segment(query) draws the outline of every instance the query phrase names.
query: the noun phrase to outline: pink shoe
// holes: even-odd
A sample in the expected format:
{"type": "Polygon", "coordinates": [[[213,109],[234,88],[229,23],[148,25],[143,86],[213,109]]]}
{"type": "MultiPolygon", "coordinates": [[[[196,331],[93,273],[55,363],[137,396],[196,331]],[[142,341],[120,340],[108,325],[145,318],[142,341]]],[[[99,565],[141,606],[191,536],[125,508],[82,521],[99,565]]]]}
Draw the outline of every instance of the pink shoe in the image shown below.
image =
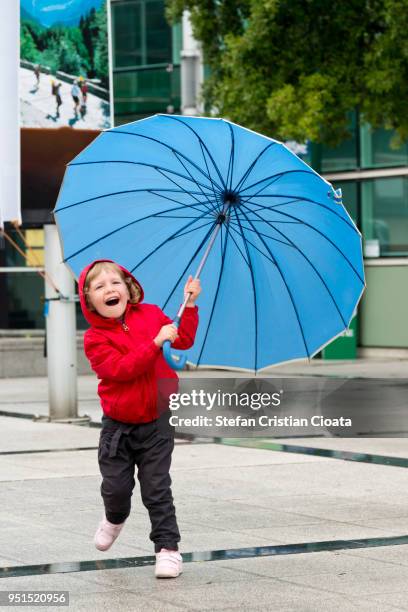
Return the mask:
{"type": "Polygon", "coordinates": [[[112,524],[104,517],[99,525],[95,535],[94,542],[97,549],[101,551],[105,551],[109,549],[118,536],[123,527],[125,523],[117,524],[112,524]]]}
{"type": "Polygon", "coordinates": [[[160,552],[156,554],[156,559],[155,574],[156,578],[175,578],[179,576],[182,572],[182,556],[178,551],[162,548],[160,552]]]}

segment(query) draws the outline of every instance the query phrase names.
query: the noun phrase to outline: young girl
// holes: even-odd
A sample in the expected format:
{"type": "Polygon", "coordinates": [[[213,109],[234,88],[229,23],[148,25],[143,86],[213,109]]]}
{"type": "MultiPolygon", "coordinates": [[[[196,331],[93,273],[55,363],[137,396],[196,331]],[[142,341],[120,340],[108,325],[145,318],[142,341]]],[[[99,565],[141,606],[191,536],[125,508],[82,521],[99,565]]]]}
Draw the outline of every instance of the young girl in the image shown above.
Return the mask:
{"type": "Polygon", "coordinates": [[[174,348],[187,349],[193,345],[198,323],[196,300],[201,290],[199,280],[188,279],[183,292],[190,295],[178,330],[158,306],[143,303],[143,289],[136,279],[124,268],[109,260],[99,260],[84,268],[79,279],[79,291],[82,310],[91,327],[85,332],[84,343],[85,353],[100,381],[98,389],[103,412],[98,458],[102,479],[101,491],[105,508],[105,515],[96,532],[95,545],[98,550],[107,551],[118,536],[130,512],[136,465],[143,503],[148,510],[151,522],[150,538],[154,543],[156,555],[155,575],[159,578],[177,577],[182,571],[182,558],[178,551],[179,534],[171,490],[171,479],[169,473],[174,442],[174,435],[168,423],[168,408],[161,414],[158,389],[160,380],[177,379],[176,373],[167,365],[161,350],[164,341],[170,340],[174,348]]]}

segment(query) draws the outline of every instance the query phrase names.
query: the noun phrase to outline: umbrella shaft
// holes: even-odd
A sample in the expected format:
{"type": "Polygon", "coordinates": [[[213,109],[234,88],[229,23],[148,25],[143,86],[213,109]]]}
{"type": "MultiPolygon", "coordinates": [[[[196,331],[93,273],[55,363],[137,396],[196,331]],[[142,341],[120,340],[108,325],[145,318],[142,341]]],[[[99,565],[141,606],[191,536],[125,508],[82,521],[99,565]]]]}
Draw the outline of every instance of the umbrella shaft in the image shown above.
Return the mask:
{"type": "MultiPolygon", "coordinates": [[[[229,200],[225,203],[216,226],[213,231],[205,252],[200,262],[194,277],[195,280],[198,279],[204,266],[210,252],[213,246],[217,236],[221,228],[225,216],[230,204],[229,200]]],[[[189,292],[185,298],[183,303],[178,312],[174,320],[174,324],[178,327],[182,315],[184,311],[191,294],[189,292]]]]}

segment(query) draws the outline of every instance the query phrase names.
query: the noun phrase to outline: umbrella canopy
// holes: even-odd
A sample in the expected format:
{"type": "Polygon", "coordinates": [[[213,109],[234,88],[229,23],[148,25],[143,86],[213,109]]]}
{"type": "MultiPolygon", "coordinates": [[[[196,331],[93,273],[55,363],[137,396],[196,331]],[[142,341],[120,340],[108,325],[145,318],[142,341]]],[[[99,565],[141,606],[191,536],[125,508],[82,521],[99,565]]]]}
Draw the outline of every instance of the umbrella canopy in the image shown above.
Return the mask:
{"type": "Polygon", "coordinates": [[[347,328],[364,289],[364,275],[360,234],[331,185],[280,143],[225,120],[168,115],[155,116],[105,131],[68,165],[55,210],[65,261],[76,276],[91,260],[107,258],[115,260],[135,274],[145,289],[146,301],[157,304],[171,316],[178,310],[186,277],[195,271],[211,239],[213,244],[201,274],[203,290],[199,300],[200,322],[195,344],[188,354],[189,362],[196,365],[240,368],[255,371],[277,363],[310,357],[347,328]]]}

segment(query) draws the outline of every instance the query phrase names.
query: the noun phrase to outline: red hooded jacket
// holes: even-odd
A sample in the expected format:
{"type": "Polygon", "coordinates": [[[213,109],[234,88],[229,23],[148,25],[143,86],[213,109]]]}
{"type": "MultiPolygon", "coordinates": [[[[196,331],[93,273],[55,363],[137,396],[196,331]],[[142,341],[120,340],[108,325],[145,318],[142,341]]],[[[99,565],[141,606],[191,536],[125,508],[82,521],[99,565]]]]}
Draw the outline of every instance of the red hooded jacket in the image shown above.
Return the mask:
{"type": "MultiPolygon", "coordinates": [[[[84,339],[85,353],[99,379],[98,392],[104,414],[116,420],[129,423],[143,423],[152,421],[158,417],[158,382],[170,379],[177,381],[178,376],[165,360],[161,349],[153,341],[163,325],[172,323],[171,319],[165,315],[158,306],[142,303],[144,295],[142,287],[129,271],[119,266],[126,275],[134,279],[140,289],[141,297],[137,304],[128,303],[125,314],[124,324],[116,319],[104,317],[87,307],[84,292],[84,283],[89,269],[98,261],[112,261],[110,260],[97,260],[83,270],[79,278],[79,291],[81,307],[84,315],[91,327],[85,332],[84,339]]],[[[188,349],[193,345],[198,324],[198,307],[186,307],[177,332],[179,336],[171,347],[178,349],[188,349]]]]}

